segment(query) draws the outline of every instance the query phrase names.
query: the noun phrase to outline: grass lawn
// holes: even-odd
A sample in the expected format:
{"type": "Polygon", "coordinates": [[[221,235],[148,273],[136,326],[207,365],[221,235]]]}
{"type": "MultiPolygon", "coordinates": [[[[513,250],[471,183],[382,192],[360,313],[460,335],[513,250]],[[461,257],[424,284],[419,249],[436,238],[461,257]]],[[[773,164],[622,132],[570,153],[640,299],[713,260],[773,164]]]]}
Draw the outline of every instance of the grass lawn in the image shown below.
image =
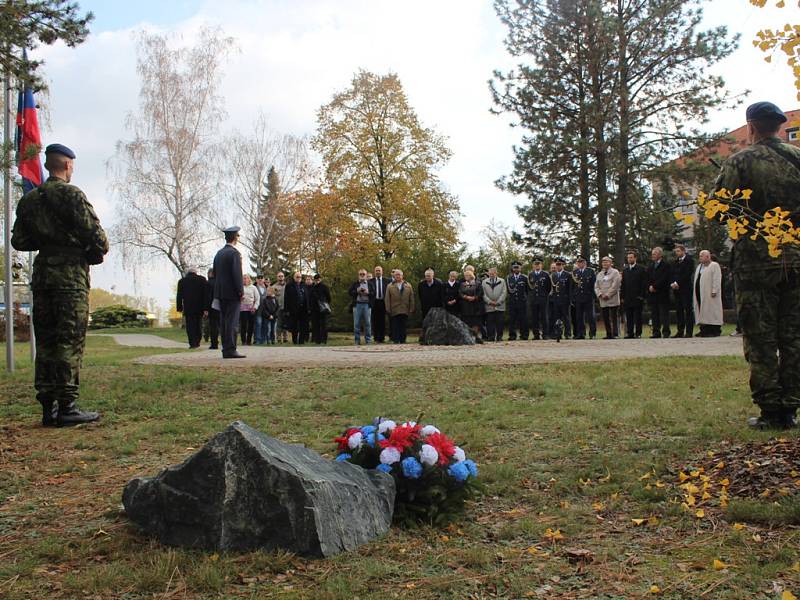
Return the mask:
{"type": "MultiPolygon", "coordinates": [[[[782,588],[800,595],[800,534],[796,490],[780,497],[780,511],[768,500],[719,508],[717,488],[711,487],[711,499],[688,511],[681,506],[680,474],[732,443],[769,440],[771,434],[747,431],[744,419],[755,412],[748,395],[746,366],[742,358],[638,360],[609,363],[474,368],[334,369],[187,369],[129,364],[128,360],[155,350],[117,347],[110,338],[89,338],[82,383],[82,405],[105,414],[99,426],[60,430],[40,428],[27,346],[18,345],[18,372],[0,376],[0,598],[348,598],[702,598],[780,598],[782,588]],[[470,505],[462,521],[447,529],[398,529],[357,551],[326,560],[306,560],[283,553],[211,554],[163,547],[140,534],[121,514],[121,489],[130,478],[179,462],[236,418],[271,435],[333,455],[332,439],[348,424],[367,423],[374,415],[412,419],[420,413],[459,442],[478,463],[487,494],[470,505]],[[731,522],[772,511],[786,516],[769,526],[731,522]]],[[[797,431],[783,436],[794,442],[797,431]]]]}

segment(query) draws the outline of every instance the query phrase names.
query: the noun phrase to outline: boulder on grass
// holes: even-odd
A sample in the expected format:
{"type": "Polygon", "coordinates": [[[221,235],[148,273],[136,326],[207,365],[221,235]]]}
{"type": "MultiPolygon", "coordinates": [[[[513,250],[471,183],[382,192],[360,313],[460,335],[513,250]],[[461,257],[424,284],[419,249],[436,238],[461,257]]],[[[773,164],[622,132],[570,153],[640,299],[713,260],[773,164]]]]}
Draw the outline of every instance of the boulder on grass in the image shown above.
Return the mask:
{"type": "Polygon", "coordinates": [[[474,335],[467,325],[459,318],[449,313],[443,308],[431,308],[423,321],[423,328],[424,334],[421,341],[425,345],[475,345],[474,335]]]}
{"type": "Polygon", "coordinates": [[[132,479],[123,490],[123,503],[127,516],[145,531],[168,545],[215,550],[283,549],[305,556],[328,557],[357,547],[386,532],[392,521],[395,492],[394,480],[390,475],[344,462],[331,461],[302,446],[283,443],[237,421],[211,439],[203,448],[179,465],[167,468],[157,476],[132,479]]]}

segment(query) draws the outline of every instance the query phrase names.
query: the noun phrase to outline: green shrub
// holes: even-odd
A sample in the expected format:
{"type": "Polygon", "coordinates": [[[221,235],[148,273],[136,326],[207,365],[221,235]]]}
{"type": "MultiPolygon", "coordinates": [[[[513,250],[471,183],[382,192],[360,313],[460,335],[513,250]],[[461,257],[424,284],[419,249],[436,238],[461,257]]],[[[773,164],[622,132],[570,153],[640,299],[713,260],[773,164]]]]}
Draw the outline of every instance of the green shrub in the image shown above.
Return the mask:
{"type": "Polygon", "coordinates": [[[111,327],[147,327],[148,323],[145,312],[122,305],[112,305],[96,309],[91,315],[90,329],[95,329],[111,327]]]}

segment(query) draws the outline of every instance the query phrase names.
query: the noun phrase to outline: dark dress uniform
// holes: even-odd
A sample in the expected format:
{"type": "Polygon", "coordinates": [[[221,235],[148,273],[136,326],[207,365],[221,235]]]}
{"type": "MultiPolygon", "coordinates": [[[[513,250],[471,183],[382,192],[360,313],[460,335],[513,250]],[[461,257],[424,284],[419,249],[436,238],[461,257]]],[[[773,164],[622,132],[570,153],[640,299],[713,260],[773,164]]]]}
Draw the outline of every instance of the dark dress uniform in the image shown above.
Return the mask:
{"type": "Polygon", "coordinates": [[[552,284],[550,273],[543,270],[535,271],[530,272],[527,278],[529,287],[528,302],[530,306],[531,320],[531,329],[534,339],[537,340],[541,337],[547,340],[550,336],[550,331],[548,327],[548,306],[552,284]]]}
{"type": "Polygon", "coordinates": [[[621,298],[625,310],[626,332],[625,337],[629,339],[642,337],[642,314],[647,288],[647,274],[644,268],[637,263],[633,265],[628,264],[622,271],[621,298]]]}
{"type": "Polygon", "coordinates": [[[237,337],[239,325],[241,299],[243,295],[243,281],[241,261],[241,254],[232,244],[228,243],[218,251],[214,259],[213,266],[215,278],[214,301],[219,306],[220,318],[220,329],[223,358],[235,358],[240,356],[237,351],[237,337]]]}
{"type": "Polygon", "coordinates": [[[647,269],[648,303],[651,311],[652,333],[651,338],[668,338],[670,334],[670,323],[669,313],[670,309],[671,271],[670,265],[662,258],[661,260],[650,264],[647,269]],[[653,293],[649,291],[650,287],[654,289],[653,293]]]}
{"type": "Polygon", "coordinates": [[[523,273],[515,274],[508,274],[506,281],[507,285],[507,306],[509,335],[508,339],[512,341],[517,339],[517,331],[519,331],[519,337],[523,340],[527,340],[529,336],[527,313],[528,279],[523,273]]]}
{"type": "Polygon", "coordinates": [[[585,267],[581,269],[577,268],[573,271],[573,301],[575,308],[575,313],[576,321],[574,327],[575,339],[581,339],[585,338],[586,331],[585,330],[587,320],[589,325],[589,337],[593,339],[596,335],[596,319],[594,302],[595,296],[594,288],[596,279],[596,275],[593,269],[589,267],[585,267]]]}
{"type": "MultiPolygon", "coordinates": [[[[79,394],[79,378],[89,314],[89,266],[101,263],[109,248],[107,238],[91,205],[80,189],[57,177],[49,177],[43,185],[25,194],[18,203],[11,241],[14,248],[21,251],[39,251],[33,266],[31,287],[33,295],[33,323],[36,336],[35,384],[37,399],[43,408],[42,425],[47,426],[65,426],[97,420],[98,412],[82,412],[77,405],[79,394]]],[[[55,153],[74,159],[76,154],[59,143],[46,148],[46,154],[55,153]]]]}
{"type": "Polygon", "coordinates": [[[203,277],[190,271],[178,281],[176,301],[176,310],[183,313],[184,317],[188,341],[190,348],[198,348],[202,338],[202,319],[206,304],[206,294],[207,280],[203,277]]]}
{"type": "Polygon", "coordinates": [[[695,265],[694,261],[689,255],[684,255],[684,257],[676,260],[672,267],[672,282],[678,284],[678,289],[673,291],[675,301],[676,313],[676,326],[677,328],[676,337],[692,337],[694,328],[693,293],[693,281],[695,265]]]}
{"type": "Polygon", "coordinates": [[[573,282],[571,273],[563,269],[561,272],[556,271],[551,274],[553,309],[552,319],[550,325],[551,335],[554,336],[555,332],[554,328],[556,320],[561,320],[563,325],[565,338],[569,338],[571,334],[570,321],[570,307],[572,299],[572,290],[573,282]]]}

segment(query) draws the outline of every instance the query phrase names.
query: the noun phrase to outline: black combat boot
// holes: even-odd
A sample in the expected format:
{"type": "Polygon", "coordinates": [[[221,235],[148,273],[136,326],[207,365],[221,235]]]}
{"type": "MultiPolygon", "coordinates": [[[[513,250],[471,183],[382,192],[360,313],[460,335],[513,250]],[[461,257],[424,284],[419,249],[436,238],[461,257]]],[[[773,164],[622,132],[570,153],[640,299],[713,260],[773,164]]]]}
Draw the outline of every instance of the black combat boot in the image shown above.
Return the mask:
{"type": "Polygon", "coordinates": [[[81,411],[74,399],[69,401],[59,402],[57,420],[57,427],[64,427],[77,425],[96,421],[100,419],[100,414],[96,412],[87,412],[81,411]]]}
{"type": "Polygon", "coordinates": [[[755,429],[789,429],[797,426],[793,411],[769,410],[762,409],[760,416],[748,418],[748,426],[755,429]]]}
{"type": "Polygon", "coordinates": [[[56,427],[57,425],[58,406],[56,402],[52,401],[42,401],[42,427],[56,427]]]}

